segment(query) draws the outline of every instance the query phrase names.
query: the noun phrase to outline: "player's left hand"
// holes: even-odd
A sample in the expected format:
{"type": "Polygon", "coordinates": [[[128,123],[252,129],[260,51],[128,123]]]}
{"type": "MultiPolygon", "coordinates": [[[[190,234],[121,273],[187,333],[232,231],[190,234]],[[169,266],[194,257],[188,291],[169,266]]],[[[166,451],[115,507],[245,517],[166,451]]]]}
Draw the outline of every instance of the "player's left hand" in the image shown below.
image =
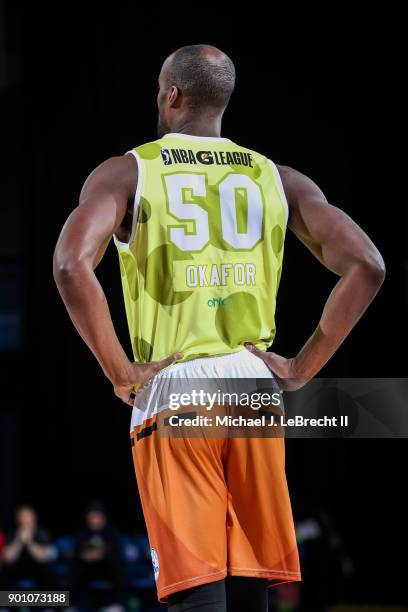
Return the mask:
{"type": "Polygon", "coordinates": [[[244,343],[245,348],[255,355],[263,360],[274,376],[279,386],[281,391],[294,391],[304,386],[309,381],[300,379],[297,374],[295,358],[286,358],[273,352],[268,352],[260,350],[251,343],[244,343]]]}

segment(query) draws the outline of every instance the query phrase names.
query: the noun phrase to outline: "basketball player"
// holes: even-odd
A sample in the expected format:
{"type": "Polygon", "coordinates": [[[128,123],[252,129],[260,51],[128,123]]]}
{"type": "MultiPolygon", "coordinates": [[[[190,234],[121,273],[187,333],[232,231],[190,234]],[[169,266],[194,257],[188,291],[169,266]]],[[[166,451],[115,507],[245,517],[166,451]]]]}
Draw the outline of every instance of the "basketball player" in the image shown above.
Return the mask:
{"type": "Polygon", "coordinates": [[[221,136],[221,121],[235,85],[235,68],[229,56],[208,44],[180,47],[163,63],[158,82],[158,139],[102,163],[88,177],[81,192],[79,205],[67,220],[57,244],[54,259],[54,277],[74,325],[99,362],[119,398],[134,407],[131,425],[132,450],[140,495],[147,526],[159,599],[173,611],[266,611],[268,586],[302,580],[284,466],[283,439],[175,440],[157,436],[155,411],[145,410],[136,399],[148,381],[158,386],[178,377],[241,378],[275,377],[284,390],[297,388],[316,375],[342,343],[379,290],[385,276],[383,259],[367,235],[341,210],[329,204],[317,184],[293,168],[277,166],[263,154],[221,136]],[[281,273],[285,232],[288,227],[325,267],[339,277],[323,308],[320,322],[306,343],[292,359],[267,351],[275,337],[275,303],[281,273]],[[127,315],[135,362],[130,362],[116,336],[105,295],[94,273],[112,237],[117,245],[127,315]]]}

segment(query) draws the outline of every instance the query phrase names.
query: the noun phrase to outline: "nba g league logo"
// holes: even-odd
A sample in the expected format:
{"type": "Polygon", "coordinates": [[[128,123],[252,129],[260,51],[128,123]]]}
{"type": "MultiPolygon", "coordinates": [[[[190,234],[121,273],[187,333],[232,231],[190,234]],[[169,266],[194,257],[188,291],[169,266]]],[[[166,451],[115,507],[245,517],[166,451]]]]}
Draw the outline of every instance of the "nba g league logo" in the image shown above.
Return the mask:
{"type": "Polygon", "coordinates": [[[168,165],[172,164],[172,159],[171,161],[170,153],[168,149],[161,149],[161,153],[164,164],[164,165],[168,165]]]}
{"type": "Polygon", "coordinates": [[[156,581],[158,580],[159,574],[160,569],[158,556],[157,551],[153,548],[150,549],[151,554],[151,558],[154,572],[154,576],[156,581]]]}

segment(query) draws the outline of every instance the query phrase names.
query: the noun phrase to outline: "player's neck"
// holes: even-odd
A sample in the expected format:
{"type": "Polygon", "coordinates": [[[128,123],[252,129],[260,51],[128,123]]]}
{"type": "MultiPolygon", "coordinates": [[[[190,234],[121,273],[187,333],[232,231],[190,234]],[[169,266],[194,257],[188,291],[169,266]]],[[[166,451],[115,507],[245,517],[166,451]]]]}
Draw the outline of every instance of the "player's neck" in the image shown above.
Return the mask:
{"type": "Polygon", "coordinates": [[[221,117],[220,117],[210,119],[206,118],[204,120],[196,119],[190,119],[186,118],[172,126],[171,133],[179,133],[193,136],[212,137],[221,137],[221,117]]]}

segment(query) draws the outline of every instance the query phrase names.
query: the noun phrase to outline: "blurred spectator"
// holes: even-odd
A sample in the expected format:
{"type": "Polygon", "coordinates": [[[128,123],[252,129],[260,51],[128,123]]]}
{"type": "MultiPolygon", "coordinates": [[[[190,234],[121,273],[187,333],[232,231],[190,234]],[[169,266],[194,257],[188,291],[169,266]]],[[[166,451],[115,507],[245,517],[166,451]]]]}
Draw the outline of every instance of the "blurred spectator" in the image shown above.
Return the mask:
{"type": "Polygon", "coordinates": [[[325,612],[329,607],[342,601],[346,598],[347,581],[352,575],[354,571],[353,563],[344,546],[342,539],[336,529],[331,514],[326,508],[303,502],[301,520],[296,521],[296,534],[300,549],[303,581],[300,585],[301,593],[302,611],[309,612],[325,612]]]}
{"type": "Polygon", "coordinates": [[[107,606],[115,606],[115,610],[124,609],[120,606],[123,600],[124,570],[120,536],[116,529],[109,523],[105,507],[97,500],[88,505],[85,511],[85,525],[75,538],[70,585],[70,602],[72,606],[86,609],[107,606]]]}
{"type": "Polygon", "coordinates": [[[3,558],[3,554],[5,543],[5,537],[4,533],[3,533],[0,528],[0,565],[2,564],[3,558]]]}
{"type": "Polygon", "coordinates": [[[16,510],[16,528],[7,536],[3,552],[4,576],[4,581],[8,589],[23,589],[27,588],[50,589],[49,563],[55,559],[56,552],[47,531],[37,525],[37,514],[31,506],[23,505],[16,510]]]}
{"type": "Polygon", "coordinates": [[[3,584],[3,573],[2,569],[4,562],[4,557],[3,552],[4,554],[5,540],[5,535],[0,526],[0,590],[5,590],[5,586],[3,584]]]}

